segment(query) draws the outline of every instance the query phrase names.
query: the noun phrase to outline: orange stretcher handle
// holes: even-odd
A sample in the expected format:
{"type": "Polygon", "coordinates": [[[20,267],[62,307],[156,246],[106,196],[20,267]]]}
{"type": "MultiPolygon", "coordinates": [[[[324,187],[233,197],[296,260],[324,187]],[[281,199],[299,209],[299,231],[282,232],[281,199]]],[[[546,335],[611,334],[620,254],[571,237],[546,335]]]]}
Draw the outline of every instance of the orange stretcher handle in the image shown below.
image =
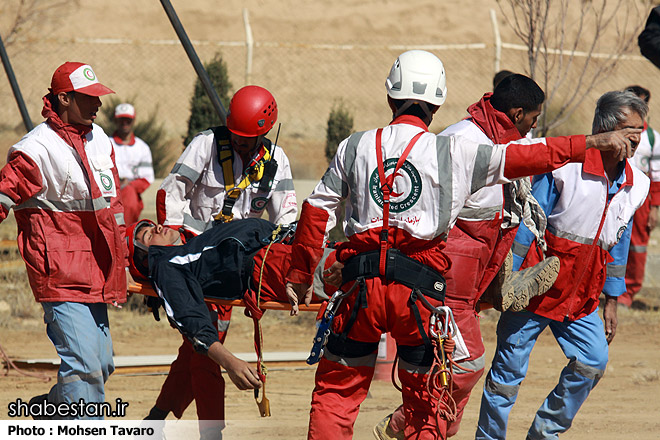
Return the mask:
{"type": "MultiPolygon", "coordinates": [[[[158,296],[151,286],[138,283],[129,284],[127,291],[131,293],[136,293],[156,297],[158,296]]],[[[230,306],[245,307],[245,304],[243,300],[231,300],[212,298],[205,298],[205,302],[221,305],[230,306]]],[[[291,310],[291,305],[288,303],[283,303],[272,301],[267,301],[260,304],[260,309],[273,310],[291,310]]],[[[318,312],[321,306],[321,303],[313,303],[308,306],[304,304],[299,305],[299,311],[307,311],[318,312]]]]}

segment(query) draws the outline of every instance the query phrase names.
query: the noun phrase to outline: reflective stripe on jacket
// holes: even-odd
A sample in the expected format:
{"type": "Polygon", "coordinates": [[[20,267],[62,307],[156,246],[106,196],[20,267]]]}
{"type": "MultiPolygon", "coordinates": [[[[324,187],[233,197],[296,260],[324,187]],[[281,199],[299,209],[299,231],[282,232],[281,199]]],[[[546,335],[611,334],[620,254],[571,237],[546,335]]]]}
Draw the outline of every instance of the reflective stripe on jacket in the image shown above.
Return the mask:
{"type": "MultiPolygon", "coordinates": [[[[195,136],[178,160],[170,173],[163,181],[157,195],[157,213],[159,223],[173,227],[183,227],[196,235],[210,228],[214,216],[221,212],[226,196],[223,171],[218,158],[218,153],[214,136],[210,129],[195,136]]],[[[266,209],[270,221],[277,224],[291,223],[297,219],[297,202],[288,158],[281,147],[273,146],[272,158],[279,164],[269,192],[259,191],[259,183],[249,186],[238,198],[232,210],[235,219],[250,218],[260,218],[266,209]]],[[[243,164],[239,156],[235,154],[233,161],[234,184],[238,185],[243,177],[243,164]]]]}
{"type": "MultiPolygon", "coordinates": [[[[601,292],[616,297],[626,291],[624,277],[630,237],[629,225],[635,212],[644,202],[649,190],[649,179],[639,170],[626,162],[624,171],[610,191],[600,155],[597,150],[589,150],[584,164],[571,164],[535,179],[533,194],[548,213],[548,229],[545,237],[548,245],[547,256],[554,255],[559,256],[561,265],[559,275],[553,287],[545,294],[531,300],[528,310],[550,319],[575,321],[596,310],[601,292]]],[[[521,227],[515,241],[524,247],[532,243],[529,232],[521,227]]],[[[522,267],[530,266],[538,261],[537,252],[528,252],[522,267]]],[[[517,255],[516,262],[520,260],[525,255],[517,255]]]]}
{"type": "MultiPolygon", "coordinates": [[[[94,125],[84,138],[72,141],[80,150],[67,143],[48,123],[44,122],[36,127],[9,150],[7,164],[0,174],[0,200],[2,204],[2,221],[13,206],[18,227],[18,246],[26,265],[29,280],[37,302],[70,301],[89,303],[125,302],[126,297],[126,245],[124,239],[124,227],[123,212],[118,194],[118,179],[112,146],[107,136],[99,126],[94,125]]],[[[64,136],[75,136],[63,132],[64,136]]]]}
{"type": "MultiPolygon", "coordinates": [[[[528,140],[524,139],[505,145],[487,145],[475,143],[459,136],[438,136],[427,132],[420,137],[394,180],[389,219],[390,228],[389,245],[444,273],[450,262],[441,252],[442,244],[469,196],[484,186],[507,182],[511,179],[549,171],[570,161],[583,160],[585,148],[585,136],[528,140]]],[[[349,242],[340,246],[338,260],[344,261],[352,255],[379,247],[379,234],[382,227],[382,192],[379,185],[375,148],[375,130],[353,134],[339,145],[336,156],[313,192],[306,200],[296,234],[293,253],[292,268],[287,279],[292,282],[310,284],[327,232],[336,224],[335,212],[343,199],[347,200],[344,230],[349,242]]],[[[428,130],[421,120],[413,116],[401,116],[383,129],[382,136],[386,175],[410,141],[418,132],[428,130]]]]}

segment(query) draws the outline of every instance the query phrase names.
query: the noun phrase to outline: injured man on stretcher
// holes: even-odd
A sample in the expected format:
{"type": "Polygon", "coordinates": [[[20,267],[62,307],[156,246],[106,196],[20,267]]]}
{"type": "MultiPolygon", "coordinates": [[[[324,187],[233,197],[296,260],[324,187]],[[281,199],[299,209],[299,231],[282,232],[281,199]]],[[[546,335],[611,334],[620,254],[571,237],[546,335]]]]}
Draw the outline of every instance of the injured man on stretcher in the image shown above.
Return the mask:
{"type": "MultiPolygon", "coordinates": [[[[294,228],[290,226],[278,226],[262,219],[250,218],[217,225],[201,234],[186,241],[179,231],[144,219],[128,228],[126,233],[129,251],[129,270],[135,279],[148,279],[159,296],[171,324],[190,340],[196,351],[205,354],[226,370],[233,383],[240,389],[257,389],[263,384],[257,372],[251,365],[235,356],[221,344],[205,303],[204,298],[243,299],[252,317],[260,318],[263,313],[258,304],[268,301],[288,303],[284,279],[290,265],[291,246],[286,243],[292,239],[294,228]]],[[[333,249],[327,249],[315,273],[313,302],[322,302],[341,285],[341,263],[336,262],[333,249]]]]}

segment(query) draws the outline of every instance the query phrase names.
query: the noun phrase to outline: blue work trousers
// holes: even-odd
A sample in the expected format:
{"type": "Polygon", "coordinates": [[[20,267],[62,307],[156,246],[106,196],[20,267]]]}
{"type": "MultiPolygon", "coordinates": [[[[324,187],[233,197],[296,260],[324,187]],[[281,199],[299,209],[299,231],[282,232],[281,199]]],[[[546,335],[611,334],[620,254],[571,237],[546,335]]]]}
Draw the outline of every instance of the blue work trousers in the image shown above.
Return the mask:
{"type": "MultiPolygon", "coordinates": [[[[42,306],[44,310],[44,320],[47,326],[47,334],[54,345],[61,360],[56,383],[49,392],[48,401],[56,404],[78,402],[82,399],[86,402],[104,402],[105,398],[104,385],[109,376],[114,370],[113,351],[106,304],[100,303],[91,304],[70,302],[43,302],[42,306]]],[[[81,417],[88,419],[102,419],[102,417],[81,417]]]]}
{"type": "Polygon", "coordinates": [[[477,431],[475,439],[505,439],[509,413],[516,399],[520,385],[527,373],[530,355],[537,338],[548,325],[569,362],[560,375],[559,382],[547,397],[537,412],[527,435],[527,440],[548,439],[557,439],[559,434],[569,429],[573,419],[590,392],[596,385],[604,373],[608,358],[608,345],[605,337],[604,326],[597,309],[589,315],[572,322],[561,322],[552,320],[527,311],[502,313],[497,328],[497,349],[489,372],[485,380],[477,431]]]}

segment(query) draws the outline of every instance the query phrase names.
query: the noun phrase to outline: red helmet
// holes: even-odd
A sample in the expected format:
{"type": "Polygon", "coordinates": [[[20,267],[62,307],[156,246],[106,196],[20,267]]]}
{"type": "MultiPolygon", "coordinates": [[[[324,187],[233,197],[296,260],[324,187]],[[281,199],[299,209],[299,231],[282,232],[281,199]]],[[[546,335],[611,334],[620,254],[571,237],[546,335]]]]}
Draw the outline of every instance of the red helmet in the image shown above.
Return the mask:
{"type": "Polygon", "coordinates": [[[229,107],[229,113],[227,117],[227,128],[233,133],[240,136],[249,137],[255,137],[267,133],[274,125],[277,120],[278,111],[276,101],[270,92],[264,88],[257,86],[245,86],[237,91],[232,98],[229,107]]]}
{"type": "Polygon", "coordinates": [[[129,267],[129,271],[134,278],[148,278],[148,265],[145,258],[140,258],[138,262],[135,259],[135,247],[148,253],[148,247],[136,240],[136,234],[140,227],[145,225],[150,226],[156,226],[156,223],[147,219],[143,219],[129,226],[126,230],[126,237],[129,255],[128,254],[129,267]]]}

